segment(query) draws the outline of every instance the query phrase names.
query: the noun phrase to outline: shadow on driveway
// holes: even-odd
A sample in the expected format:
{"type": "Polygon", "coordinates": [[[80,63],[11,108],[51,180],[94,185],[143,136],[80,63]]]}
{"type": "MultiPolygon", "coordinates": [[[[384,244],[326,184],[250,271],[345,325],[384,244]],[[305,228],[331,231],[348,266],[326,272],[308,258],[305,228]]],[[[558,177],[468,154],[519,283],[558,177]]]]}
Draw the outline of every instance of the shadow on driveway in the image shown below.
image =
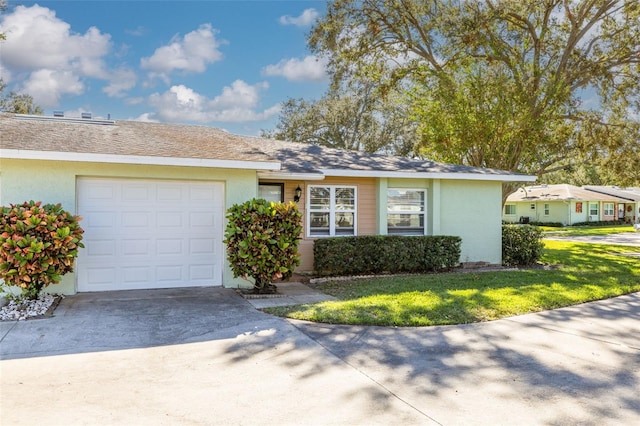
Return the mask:
{"type": "Polygon", "coordinates": [[[264,327],[271,327],[273,321],[284,321],[256,310],[253,306],[231,289],[216,287],[143,290],[83,293],[65,297],[56,308],[52,317],[15,322],[0,322],[1,359],[19,358],[148,347],[205,341],[219,339],[232,338],[240,334],[256,331],[264,327]]]}

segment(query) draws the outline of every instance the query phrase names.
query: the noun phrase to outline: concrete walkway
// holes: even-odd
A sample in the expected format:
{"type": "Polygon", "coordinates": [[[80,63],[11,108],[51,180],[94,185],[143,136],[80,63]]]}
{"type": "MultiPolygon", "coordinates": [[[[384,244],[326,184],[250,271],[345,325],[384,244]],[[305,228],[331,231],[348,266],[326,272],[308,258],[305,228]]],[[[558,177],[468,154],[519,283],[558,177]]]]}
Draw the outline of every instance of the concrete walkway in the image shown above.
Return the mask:
{"type": "Polygon", "coordinates": [[[640,293],[579,306],[484,323],[459,326],[411,328],[343,326],[285,320],[262,313],[231,289],[210,288],[81,294],[64,299],[51,319],[0,323],[0,420],[6,425],[148,425],[405,425],[424,424],[465,425],[640,424],[640,293]]]}
{"type": "Polygon", "coordinates": [[[591,243],[634,246],[640,247],[640,232],[626,232],[624,233],[594,236],[563,236],[559,234],[550,234],[544,237],[545,239],[565,241],[571,241],[591,243]]]}

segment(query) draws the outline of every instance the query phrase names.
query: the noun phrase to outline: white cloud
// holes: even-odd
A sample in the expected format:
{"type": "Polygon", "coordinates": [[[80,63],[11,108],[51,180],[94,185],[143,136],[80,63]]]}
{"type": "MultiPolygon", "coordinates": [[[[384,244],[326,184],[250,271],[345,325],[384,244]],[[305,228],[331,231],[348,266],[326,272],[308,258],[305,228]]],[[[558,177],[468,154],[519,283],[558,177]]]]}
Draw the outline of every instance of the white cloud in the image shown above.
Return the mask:
{"type": "Polygon", "coordinates": [[[6,81],[11,77],[17,91],[28,93],[33,97],[36,104],[45,107],[57,107],[63,95],[81,95],[86,89],[85,79],[97,79],[107,81],[108,85],[102,90],[110,96],[122,96],[124,91],[131,89],[135,84],[135,72],[123,69],[112,70],[106,65],[105,58],[112,54],[112,47],[111,35],[103,33],[95,27],[89,28],[84,34],[73,32],[69,24],[57,18],[55,12],[45,7],[35,5],[30,7],[18,6],[9,14],[0,15],[0,31],[7,36],[2,45],[2,74],[6,81]]]}
{"type": "Polygon", "coordinates": [[[284,15],[279,18],[279,23],[283,25],[292,25],[300,27],[304,27],[309,26],[314,23],[317,18],[318,18],[319,14],[315,9],[311,8],[303,11],[301,15],[297,17],[293,17],[289,15],[284,15]]]}
{"type": "Polygon", "coordinates": [[[222,122],[240,122],[255,121],[267,119],[279,113],[280,105],[275,105],[262,111],[256,110],[259,104],[259,91],[268,88],[268,84],[263,82],[252,86],[241,80],[236,80],[229,86],[224,87],[221,94],[211,99],[206,97],[183,85],[173,86],[163,94],[155,93],[148,98],[148,104],[156,108],[156,113],[147,115],[147,119],[157,119],[162,121],[179,122],[186,121],[206,123],[217,121],[222,122]]]}
{"type": "Polygon", "coordinates": [[[141,58],[140,64],[143,69],[149,70],[151,77],[157,77],[162,78],[167,81],[167,74],[174,71],[178,71],[195,72],[200,73],[205,71],[206,65],[222,59],[222,54],[219,49],[220,45],[226,42],[216,39],[217,31],[212,28],[210,24],[203,24],[198,29],[187,34],[182,38],[174,36],[170,43],[155,50],[154,54],[149,57],[141,58]]]}
{"type": "Polygon", "coordinates": [[[301,60],[296,58],[284,59],[276,64],[266,66],[262,71],[263,74],[269,76],[281,76],[290,81],[326,81],[328,77],[326,72],[327,60],[311,55],[301,60]]]}
{"type": "Polygon", "coordinates": [[[41,68],[73,70],[79,74],[93,76],[103,75],[105,71],[102,59],[109,51],[111,47],[110,35],[102,34],[97,28],[92,27],[84,34],[72,33],[69,24],[57,18],[53,10],[35,5],[31,7],[17,6],[14,12],[5,16],[0,26],[0,32],[4,32],[6,36],[2,49],[2,59],[5,66],[12,69],[21,70],[43,69],[41,68]]]}
{"type": "Polygon", "coordinates": [[[84,92],[85,87],[79,76],[71,71],[62,71],[45,69],[41,69],[31,73],[28,79],[20,84],[18,92],[27,93],[32,96],[36,104],[46,107],[59,105],[61,95],[79,95],[84,92]]]}
{"type": "Polygon", "coordinates": [[[104,93],[111,97],[122,97],[126,96],[126,92],[134,87],[135,87],[137,78],[136,74],[133,70],[125,68],[121,68],[111,72],[109,79],[109,85],[108,85],[102,89],[104,93]]]}
{"type": "Polygon", "coordinates": [[[210,103],[211,107],[217,109],[234,108],[238,107],[249,108],[253,108],[258,104],[259,98],[259,90],[264,89],[268,89],[268,83],[262,82],[252,86],[241,80],[235,80],[230,87],[229,85],[224,87],[221,95],[215,97],[210,103]]]}
{"type": "Polygon", "coordinates": [[[133,121],[149,122],[158,123],[159,121],[160,120],[153,119],[152,116],[154,114],[150,113],[144,113],[142,114],[136,118],[129,119],[133,121]]]}

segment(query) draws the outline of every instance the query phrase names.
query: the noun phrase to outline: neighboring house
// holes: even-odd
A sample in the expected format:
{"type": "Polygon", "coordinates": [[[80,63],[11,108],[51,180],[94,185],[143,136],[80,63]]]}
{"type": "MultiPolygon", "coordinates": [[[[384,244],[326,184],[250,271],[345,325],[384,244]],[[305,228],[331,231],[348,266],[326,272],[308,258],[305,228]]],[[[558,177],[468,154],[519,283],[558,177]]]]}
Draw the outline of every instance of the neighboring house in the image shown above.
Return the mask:
{"type": "Polygon", "coordinates": [[[533,182],[535,177],[494,170],[379,155],[235,135],[211,127],[135,122],[0,114],[0,206],[32,199],[61,204],[67,209],[83,217],[81,224],[85,231],[84,247],[78,258],[75,273],[67,275],[56,291],[64,292],[216,285],[231,287],[251,285],[242,279],[234,279],[226,260],[224,243],[225,211],[234,204],[256,197],[289,202],[299,195],[298,204],[303,216],[300,271],[313,271],[313,246],[315,239],[330,236],[390,234],[423,235],[456,235],[462,237],[461,262],[501,263],[501,224],[500,217],[502,182],[533,182]]]}
{"type": "Polygon", "coordinates": [[[634,187],[622,188],[615,186],[585,186],[584,188],[590,191],[613,196],[623,199],[625,203],[619,203],[617,207],[617,219],[630,223],[636,224],[640,223],[640,187],[634,187]]]}
{"type": "Polygon", "coordinates": [[[564,225],[596,221],[613,221],[618,219],[617,214],[619,206],[626,206],[628,201],[622,198],[611,195],[599,193],[575,186],[566,184],[555,184],[523,187],[508,196],[503,211],[503,221],[511,223],[560,223],[564,225]]]}

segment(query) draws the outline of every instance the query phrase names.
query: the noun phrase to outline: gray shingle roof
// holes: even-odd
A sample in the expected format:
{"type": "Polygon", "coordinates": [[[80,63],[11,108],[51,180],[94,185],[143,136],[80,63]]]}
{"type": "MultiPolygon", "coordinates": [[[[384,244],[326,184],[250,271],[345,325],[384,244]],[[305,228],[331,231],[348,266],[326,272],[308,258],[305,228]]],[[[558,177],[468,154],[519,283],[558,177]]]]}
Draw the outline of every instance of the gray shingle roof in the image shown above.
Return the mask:
{"type": "Polygon", "coordinates": [[[598,193],[577,186],[566,184],[552,184],[546,185],[531,186],[519,189],[507,197],[507,202],[528,201],[568,201],[572,200],[583,201],[606,201],[623,202],[626,200],[610,195],[598,193]]]}
{"type": "Polygon", "coordinates": [[[0,114],[0,149],[27,150],[51,152],[194,159],[263,162],[281,162],[281,173],[298,174],[322,174],[359,173],[373,176],[388,173],[405,173],[409,176],[419,173],[473,176],[478,179],[532,181],[533,177],[506,171],[440,163],[419,159],[405,158],[334,149],[313,145],[235,135],[213,127],[129,121],[111,121],[72,119],[55,119],[51,117],[26,116],[10,114],[0,114]]]}
{"type": "Polygon", "coordinates": [[[268,162],[274,160],[251,144],[245,143],[244,138],[210,127],[126,121],[111,122],[92,120],[85,122],[79,120],[49,119],[18,115],[14,118],[13,114],[0,114],[1,148],[6,149],[45,151],[72,153],[123,155],[182,158],[268,162]]]}
{"type": "Polygon", "coordinates": [[[640,188],[636,187],[623,188],[612,186],[584,186],[587,190],[610,195],[622,198],[632,201],[640,201],[640,188]]]}

